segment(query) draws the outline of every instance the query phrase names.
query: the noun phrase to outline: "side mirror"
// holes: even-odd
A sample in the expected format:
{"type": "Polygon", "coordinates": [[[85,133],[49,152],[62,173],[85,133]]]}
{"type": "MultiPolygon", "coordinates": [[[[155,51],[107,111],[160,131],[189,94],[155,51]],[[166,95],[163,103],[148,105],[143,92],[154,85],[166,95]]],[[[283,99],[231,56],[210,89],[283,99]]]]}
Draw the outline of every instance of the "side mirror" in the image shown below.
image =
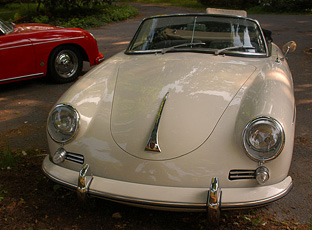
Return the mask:
{"type": "Polygon", "coordinates": [[[288,42],[284,45],[282,51],[283,49],[284,57],[282,59],[284,60],[289,52],[290,53],[291,53],[295,51],[296,49],[296,42],[292,41],[291,41],[289,42],[288,42]]]}

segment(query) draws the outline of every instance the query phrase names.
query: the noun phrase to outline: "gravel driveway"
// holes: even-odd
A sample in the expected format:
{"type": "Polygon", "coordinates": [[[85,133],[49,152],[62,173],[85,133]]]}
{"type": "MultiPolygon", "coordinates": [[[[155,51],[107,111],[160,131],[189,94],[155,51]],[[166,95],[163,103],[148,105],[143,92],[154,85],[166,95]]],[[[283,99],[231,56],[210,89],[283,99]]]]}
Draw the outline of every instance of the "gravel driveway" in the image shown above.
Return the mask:
{"type": "MultiPolygon", "coordinates": [[[[296,52],[288,56],[288,61],[294,77],[297,112],[297,122],[294,155],[290,173],[294,181],[294,188],[286,197],[272,204],[261,209],[261,213],[273,214],[276,218],[282,221],[291,221],[305,224],[312,221],[312,171],[310,166],[312,161],[312,127],[311,123],[312,101],[312,54],[310,50],[312,46],[312,16],[280,15],[250,15],[251,18],[255,18],[261,23],[262,27],[273,31],[273,39],[280,46],[291,40],[296,41],[298,46],[296,52]]],[[[34,148],[40,148],[47,149],[47,144],[45,130],[46,120],[49,110],[66,89],[70,87],[72,83],[61,85],[53,84],[44,79],[38,79],[21,82],[0,85],[0,147],[8,146],[21,149],[34,148]]],[[[133,4],[141,12],[138,17],[119,23],[114,23],[104,27],[90,30],[97,38],[100,51],[108,58],[126,47],[142,18],[153,15],[194,12],[194,10],[164,6],[133,4]]],[[[85,65],[83,70],[88,71],[89,67],[85,65]]]]}

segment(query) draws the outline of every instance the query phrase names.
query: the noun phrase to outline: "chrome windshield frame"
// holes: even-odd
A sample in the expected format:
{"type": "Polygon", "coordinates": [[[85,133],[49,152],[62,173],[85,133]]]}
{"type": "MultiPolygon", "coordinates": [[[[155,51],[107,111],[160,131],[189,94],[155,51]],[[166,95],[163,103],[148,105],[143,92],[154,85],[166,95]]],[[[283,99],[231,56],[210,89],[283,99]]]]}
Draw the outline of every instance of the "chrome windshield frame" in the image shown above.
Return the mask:
{"type": "Polygon", "coordinates": [[[0,29],[1,33],[5,35],[6,34],[12,33],[14,30],[13,24],[9,24],[11,23],[5,21],[1,19],[0,20],[0,29]],[[6,26],[7,28],[7,29],[3,27],[6,26]]]}

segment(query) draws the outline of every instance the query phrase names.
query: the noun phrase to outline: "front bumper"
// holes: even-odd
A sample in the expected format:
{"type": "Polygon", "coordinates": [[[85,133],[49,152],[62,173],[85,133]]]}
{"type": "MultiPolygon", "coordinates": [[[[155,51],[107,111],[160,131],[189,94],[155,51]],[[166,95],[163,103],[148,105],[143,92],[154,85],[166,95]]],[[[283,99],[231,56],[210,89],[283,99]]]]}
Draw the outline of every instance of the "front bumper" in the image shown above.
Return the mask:
{"type": "Polygon", "coordinates": [[[99,53],[99,55],[100,56],[96,57],[95,62],[95,64],[98,64],[104,61],[105,59],[103,55],[104,54],[99,53]]]}
{"type": "Polygon", "coordinates": [[[89,195],[132,205],[156,209],[176,211],[207,211],[207,200],[213,200],[217,197],[216,203],[212,204],[213,206],[218,205],[222,209],[240,208],[258,206],[267,204],[283,197],[292,189],[292,178],[289,176],[277,184],[247,188],[214,188],[214,189],[222,191],[222,202],[220,202],[221,196],[219,192],[212,199],[209,191],[213,188],[196,188],[178,187],[161,186],[142,184],[113,180],[95,176],[90,173],[90,169],[85,167],[79,172],[71,170],[58,166],[51,162],[47,156],[44,161],[42,167],[45,174],[52,180],[58,183],[78,191],[81,196],[89,195]]]}

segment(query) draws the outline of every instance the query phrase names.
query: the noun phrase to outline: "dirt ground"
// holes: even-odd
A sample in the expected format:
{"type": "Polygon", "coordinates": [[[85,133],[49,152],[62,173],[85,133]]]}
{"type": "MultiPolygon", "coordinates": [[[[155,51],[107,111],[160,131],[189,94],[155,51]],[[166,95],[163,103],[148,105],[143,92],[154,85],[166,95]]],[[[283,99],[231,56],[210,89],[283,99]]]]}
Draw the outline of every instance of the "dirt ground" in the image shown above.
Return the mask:
{"type": "MultiPolygon", "coordinates": [[[[48,180],[41,171],[41,163],[48,150],[45,131],[47,114],[53,105],[66,89],[70,87],[72,83],[61,85],[52,84],[44,78],[22,82],[0,85],[0,149],[10,148],[12,153],[18,157],[18,163],[12,168],[0,169],[0,229],[170,229],[204,229],[209,228],[205,213],[184,213],[156,211],[136,208],[103,200],[93,199],[83,202],[77,199],[75,192],[64,189],[48,180]]],[[[293,40],[297,42],[298,47],[296,52],[289,55],[289,63],[294,78],[297,113],[297,123],[294,153],[290,174],[294,181],[294,188],[286,197],[265,207],[250,210],[230,211],[224,211],[221,216],[220,229],[312,229],[312,173],[310,167],[312,160],[312,128],[311,121],[312,99],[312,55],[310,51],[312,47],[312,16],[280,15],[250,15],[250,17],[258,19],[262,27],[273,31],[273,39],[280,47],[288,41],[293,40]]],[[[139,17],[120,23],[116,23],[100,28],[90,30],[97,38],[100,50],[107,59],[126,47],[142,18],[152,15],[193,12],[191,10],[174,7],[135,4],[140,13],[139,17]]],[[[89,67],[85,65],[83,70],[88,71],[89,67]]]]}

